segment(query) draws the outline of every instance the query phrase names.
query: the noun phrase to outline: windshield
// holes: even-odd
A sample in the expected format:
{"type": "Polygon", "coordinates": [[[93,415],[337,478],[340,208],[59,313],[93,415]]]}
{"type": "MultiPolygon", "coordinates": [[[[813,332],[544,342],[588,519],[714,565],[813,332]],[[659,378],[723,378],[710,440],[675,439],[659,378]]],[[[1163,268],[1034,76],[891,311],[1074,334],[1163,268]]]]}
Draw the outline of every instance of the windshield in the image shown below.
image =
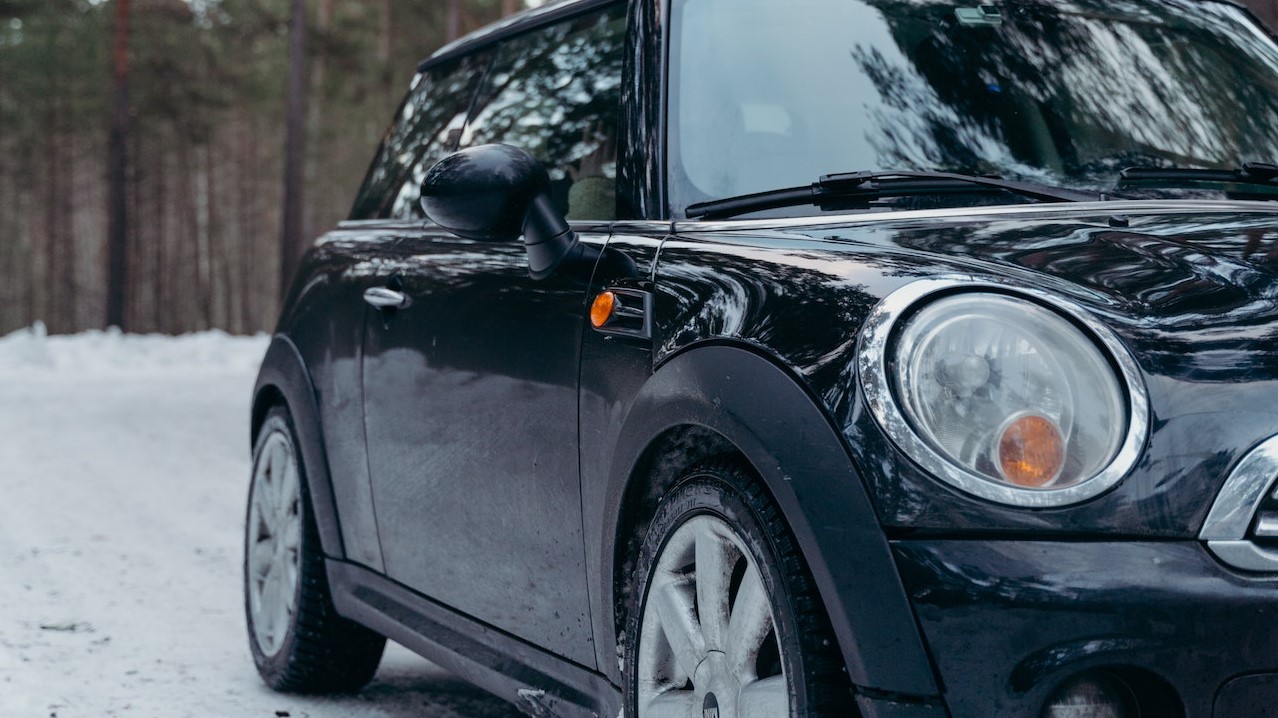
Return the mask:
{"type": "Polygon", "coordinates": [[[929,170],[982,174],[1097,191],[1113,190],[1120,170],[1127,166],[1230,168],[1247,161],[1278,161],[1278,54],[1272,41],[1241,9],[1224,3],[1185,0],[1015,1],[989,4],[902,0],[675,0],[671,42],[669,197],[675,217],[691,203],[810,183],[823,174],[854,171],[929,170]]]}

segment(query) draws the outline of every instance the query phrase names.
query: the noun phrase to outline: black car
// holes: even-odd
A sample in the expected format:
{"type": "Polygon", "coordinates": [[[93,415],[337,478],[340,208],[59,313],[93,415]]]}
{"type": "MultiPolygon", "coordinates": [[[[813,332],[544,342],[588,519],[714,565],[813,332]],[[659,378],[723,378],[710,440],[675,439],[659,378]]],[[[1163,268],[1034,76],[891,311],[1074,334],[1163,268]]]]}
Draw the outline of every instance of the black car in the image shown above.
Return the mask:
{"type": "Polygon", "coordinates": [[[355,691],[372,676],[387,636],[538,716],[757,718],[764,716],[1202,718],[1278,717],[1278,165],[1278,54],[1274,40],[1247,11],[1227,2],[1179,0],[1012,0],[981,5],[928,0],[562,0],[449,44],[420,65],[347,220],[315,242],[292,289],[256,386],[245,572],[250,644],[262,677],[281,691],[355,691]]]}

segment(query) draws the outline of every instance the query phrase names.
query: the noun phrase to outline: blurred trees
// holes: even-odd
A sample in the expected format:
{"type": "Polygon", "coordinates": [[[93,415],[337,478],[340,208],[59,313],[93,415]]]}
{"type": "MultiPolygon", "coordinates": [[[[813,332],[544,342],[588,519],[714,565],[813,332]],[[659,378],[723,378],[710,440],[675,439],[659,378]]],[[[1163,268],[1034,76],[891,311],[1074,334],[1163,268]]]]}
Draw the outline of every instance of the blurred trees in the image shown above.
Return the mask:
{"type": "MultiPolygon", "coordinates": [[[[131,0],[128,139],[124,154],[127,285],[122,321],[129,331],[181,332],[214,326],[241,333],[271,328],[279,303],[286,91],[289,69],[289,0],[131,0]]],[[[107,316],[109,211],[108,154],[114,99],[112,32],[119,0],[0,0],[0,334],[41,319],[56,333],[104,326],[107,316]]],[[[504,0],[305,0],[309,33],[306,56],[309,97],[301,226],[307,240],[346,216],[367,165],[419,61],[445,42],[451,16],[461,33],[495,20],[514,3],[504,0]]]]}
{"type": "MultiPolygon", "coordinates": [[[[131,0],[128,141],[124,147],[125,211],[124,259],[129,280],[121,315],[128,330],[178,332],[218,326],[237,333],[271,328],[279,303],[286,83],[289,75],[289,0],[131,0]]],[[[113,106],[112,29],[118,0],[0,0],[0,334],[41,319],[56,333],[103,326],[107,316],[109,145],[113,106]]],[[[308,240],[345,216],[378,142],[410,80],[416,63],[443,43],[451,31],[462,34],[523,6],[525,0],[305,0],[309,28],[306,60],[309,92],[303,172],[302,236],[308,240]]],[[[1278,0],[1246,0],[1261,19],[1278,23],[1278,0]]]]}

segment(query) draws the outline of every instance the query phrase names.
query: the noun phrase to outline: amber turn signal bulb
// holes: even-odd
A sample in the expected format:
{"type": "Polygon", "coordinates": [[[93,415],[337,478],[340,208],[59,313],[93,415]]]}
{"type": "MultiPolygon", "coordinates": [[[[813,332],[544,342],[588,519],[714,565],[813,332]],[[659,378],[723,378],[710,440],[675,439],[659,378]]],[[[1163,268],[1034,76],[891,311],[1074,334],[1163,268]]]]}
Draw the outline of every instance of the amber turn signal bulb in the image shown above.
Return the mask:
{"type": "Polygon", "coordinates": [[[1032,488],[1041,488],[1052,482],[1059,474],[1064,465],[1065,453],[1064,440],[1060,430],[1054,422],[1038,414],[1028,414],[1011,421],[1004,429],[998,441],[998,458],[1001,472],[1011,484],[1032,488]]]}
{"type": "Polygon", "coordinates": [[[612,291],[605,291],[597,295],[592,304],[590,314],[592,326],[596,328],[601,328],[611,319],[618,305],[617,297],[612,291]]]}

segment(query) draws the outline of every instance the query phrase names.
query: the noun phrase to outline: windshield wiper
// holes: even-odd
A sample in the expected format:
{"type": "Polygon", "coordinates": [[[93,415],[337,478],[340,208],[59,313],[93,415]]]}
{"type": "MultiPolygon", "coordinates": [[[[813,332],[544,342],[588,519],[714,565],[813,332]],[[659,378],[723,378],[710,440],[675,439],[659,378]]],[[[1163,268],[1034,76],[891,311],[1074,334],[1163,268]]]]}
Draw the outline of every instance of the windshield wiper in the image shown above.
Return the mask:
{"type": "Polygon", "coordinates": [[[1153,181],[1161,183],[1174,182],[1199,182],[1254,185],[1272,187],[1278,190],[1278,165],[1263,163],[1250,163],[1244,163],[1241,168],[1220,170],[1212,169],[1182,168],[1130,167],[1120,171],[1121,181],[1129,182],[1153,181]]]}
{"type": "Polygon", "coordinates": [[[689,218],[721,218],[778,208],[811,204],[818,206],[874,201],[881,198],[966,193],[977,191],[1004,191],[1041,202],[1078,202],[1100,200],[1100,196],[1037,184],[1005,180],[1001,178],[929,171],[884,171],[880,172],[861,172],[826,175],[809,186],[780,189],[695,204],[688,207],[686,213],[689,218]]]}

